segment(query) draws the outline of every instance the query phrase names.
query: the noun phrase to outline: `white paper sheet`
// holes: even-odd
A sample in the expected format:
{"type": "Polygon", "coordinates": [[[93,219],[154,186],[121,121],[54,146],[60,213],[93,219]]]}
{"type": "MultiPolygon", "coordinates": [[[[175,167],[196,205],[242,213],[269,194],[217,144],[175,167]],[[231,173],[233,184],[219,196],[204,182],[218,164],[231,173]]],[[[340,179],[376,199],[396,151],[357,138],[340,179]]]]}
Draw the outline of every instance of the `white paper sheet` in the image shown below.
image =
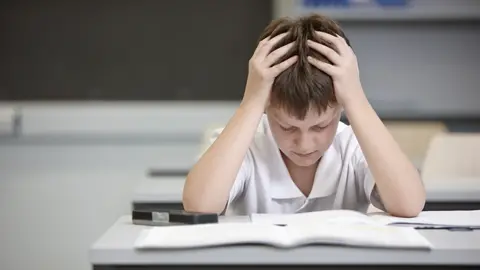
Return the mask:
{"type": "Polygon", "coordinates": [[[347,210],[331,210],[327,211],[322,211],[306,213],[290,214],[253,214],[250,220],[254,223],[283,224],[308,223],[320,223],[351,224],[388,225],[394,225],[397,223],[402,223],[406,225],[410,224],[416,227],[428,227],[432,225],[437,225],[440,227],[445,227],[449,226],[456,227],[460,226],[467,227],[480,227],[480,210],[464,211],[427,211],[420,213],[416,218],[408,218],[394,217],[382,212],[380,213],[372,213],[368,215],[347,210]]]}
{"type": "Polygon", "coordinates": [[[431,225],[452,226],[456,226],[471,227],[480,226],[480,210],[472,210],[470,211],[427,211],[420,213],[417,217],[413,218],[405,218],[393,217],[386,214],[380,214],[376,213],[371,216],[374,220],[384,224],[401,223],[419,224],[431,225]]]}

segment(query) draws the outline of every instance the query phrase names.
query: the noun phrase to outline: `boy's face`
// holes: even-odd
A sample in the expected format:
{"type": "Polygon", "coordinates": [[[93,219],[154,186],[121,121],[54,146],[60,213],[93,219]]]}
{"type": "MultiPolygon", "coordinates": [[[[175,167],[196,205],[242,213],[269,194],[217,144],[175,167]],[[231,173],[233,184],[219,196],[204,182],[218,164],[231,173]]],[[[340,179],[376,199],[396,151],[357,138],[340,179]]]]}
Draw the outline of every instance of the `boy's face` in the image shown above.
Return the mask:
{"type": "Polygon", "coordinates": [[[310,166],[314,164],[320,159],[331,144],[335,136],[337,128],[341,115],[341,109],[338,105],[334,107],[328,107],[326,111],[319,115],[315,110],[310,109],[304,120],[299,120],[285,112],[283,109],[270,107],[266,111],[273,136],[282,153],[292,162],[298,166],[310,166]]]}

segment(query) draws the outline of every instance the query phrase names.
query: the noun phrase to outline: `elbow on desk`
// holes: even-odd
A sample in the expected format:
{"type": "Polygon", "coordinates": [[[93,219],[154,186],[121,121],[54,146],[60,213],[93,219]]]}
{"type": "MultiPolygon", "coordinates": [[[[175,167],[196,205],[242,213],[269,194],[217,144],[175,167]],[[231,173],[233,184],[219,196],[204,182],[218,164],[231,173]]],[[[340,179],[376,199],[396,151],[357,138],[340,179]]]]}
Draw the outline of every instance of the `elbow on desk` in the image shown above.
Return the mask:
{"type": "MultiPolygon", "coordinates": [[[[413,180],[408,181],[406,185],[399,186],[389,191],[387,190],[383,193],[379,189],[380,197],[383,202],[385,209],[390,215],[399,217],[408,218],[417,217],[424,209],[426,202],[426,191],[418,174],[414,174],[411,178],[413,180]]],[[[406,179],[411,180],[406,176],[395,179],[391,182],[402,183],[406,179]]]]}
{"type": "Polygon", "coordinates": [[[207,213],[216,213],[220,214],[224,211],[224,207],[228,198],[225,199],[225,204],[222,204],[222,199],[215,190],[208,189],[203,185],[197,185],[187,176],[186,182],[185,182],[182,195],[182,201],[183,209],[188,212],[207,213]]]}
{"type": "Polygon", "coordinates": [[[390,215],[398,217],[407,218],[411,218],[416,217],[423,211],[425,204],[426,203],[425,198],[420,198],[417,200],[413,201],[409,201],[409,203],[401,204],[400,204],[395,207],[387,207],[387,211],[390,215]]]}
{"type": "Polygon", "coordinates": [[[183,209],[188,212],[205,213],[215,213],[220,214],[224,209],[215,205],[213,205],[215,204],[202,196],[185,192],[184,192],[182,197],[182,201],[183,209]]]}
{"type": "Polygon", "coordinates": [[[223,210],[205,203],[194,201],[189,200],[184,197],[182,202],[184,210],[184,211],[194,213],[212,213],[221,214],[223,210]]]}

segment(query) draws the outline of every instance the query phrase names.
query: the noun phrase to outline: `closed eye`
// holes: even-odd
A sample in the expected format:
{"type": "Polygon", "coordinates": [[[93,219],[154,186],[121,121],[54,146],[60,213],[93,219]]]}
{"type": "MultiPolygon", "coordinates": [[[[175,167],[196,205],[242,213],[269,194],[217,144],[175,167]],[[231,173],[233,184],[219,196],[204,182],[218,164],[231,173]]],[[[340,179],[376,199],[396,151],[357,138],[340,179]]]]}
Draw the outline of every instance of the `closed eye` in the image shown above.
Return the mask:
{"type": "Polygon", "coordinates": [[[315,126],[311,128],[315,131],[320,131],[326,128],[328,126],[315,126]]]}
{"type": "Polygon", "coordinates": [[[286,127],[280,126],[284,131],[291,132],[295,131],[296,128],[294,127],[286,127]]]}

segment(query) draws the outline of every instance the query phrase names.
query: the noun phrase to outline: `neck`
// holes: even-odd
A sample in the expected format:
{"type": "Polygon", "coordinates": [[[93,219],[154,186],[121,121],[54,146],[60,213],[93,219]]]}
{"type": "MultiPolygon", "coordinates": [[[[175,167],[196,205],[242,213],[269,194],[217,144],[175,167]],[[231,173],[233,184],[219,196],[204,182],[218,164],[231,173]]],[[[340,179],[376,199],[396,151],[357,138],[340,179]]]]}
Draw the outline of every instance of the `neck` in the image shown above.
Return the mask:
{"type": "Polygon", "coordinates": [[[313,181],[314,183],[315,176],[319,161],[309,166],[302,167],[295,164],[290,160],[282,154],[282,157],[292,180],[305,196],[308,196],[313,186],[313,181]]]}

